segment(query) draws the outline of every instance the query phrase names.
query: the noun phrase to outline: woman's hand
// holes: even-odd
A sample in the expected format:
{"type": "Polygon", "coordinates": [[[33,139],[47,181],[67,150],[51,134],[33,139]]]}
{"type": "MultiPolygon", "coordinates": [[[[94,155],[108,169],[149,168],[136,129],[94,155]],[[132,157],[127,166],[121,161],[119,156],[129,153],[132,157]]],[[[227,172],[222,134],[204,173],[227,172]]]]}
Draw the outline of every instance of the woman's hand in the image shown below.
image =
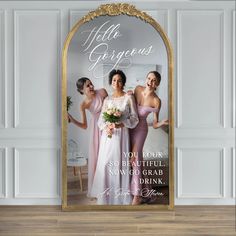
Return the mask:
{"type": "Polygon", "coordinates": [[[132,90],[128,90],[127,93],[129,95],[133,95],[134,94],[132,90]]]}
{"type": "Polygon", "coordinates": [[[111,138],[113,133],[113,129],[115,128],[115,124],[113,123],[107,123],[106,127],[105,128],[106,133],[109,138],[111,138]]]}
{"type": "Polygon", "coordinates": [[[164,120],[158,122],[154,124],[153,125],[154,130],[155,129],[160,128],[160,127],[169,125],[169,120],[168,119],[164,119],[164,120]]]}
{"type": "Polygon", "coordinates": [[[67,111],[67,115],[68,121],[70,124],[72,122],[73,124],[74,119],[67,111]]]}
{"type": "Polygon", "coordinates": [[[119,129],[117,128],[123,128],[124,126],[124,124],[122,123],[117,123],[119,124],[115,124],[115,128],[119,129]]]}
{"type": "Polygon", "coordinates": [[[107,125],[107,129],[113,130],[115,128],[115,124],[113,123],[108,123],[107,125]]]}
{"type": "Polygon", "coordinates": [[[169,120],[167,119],[160,121],[161,126],[169,125],[169,120]]]}
{"type": "Polygon", "coordinates": [[[72,123],[80,128],[85,129],[87,129],[87,121],[85,111],[84,109],[83,115],[82,113],[83,121],[81,122],[77,121],[76,119],[67,112],[67,116],[69,124],[70,123],[72,123]]]}

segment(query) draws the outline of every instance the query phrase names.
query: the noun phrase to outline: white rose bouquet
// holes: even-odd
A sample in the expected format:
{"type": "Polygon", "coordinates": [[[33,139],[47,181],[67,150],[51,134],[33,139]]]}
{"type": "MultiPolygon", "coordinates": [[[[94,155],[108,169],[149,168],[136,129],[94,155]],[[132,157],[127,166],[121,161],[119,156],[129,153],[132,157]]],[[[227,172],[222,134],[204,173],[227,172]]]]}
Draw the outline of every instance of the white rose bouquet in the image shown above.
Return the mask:
{"type": "Polygon", "coordinates": [[[122,116],[122,112],[117,108],[115,107],[111,107],[109,108],[104,112],[103,113],[103,117],[106,123],[107,123],[106,130],[108,137],[111,138],[112,136],[112,131],[115,127],[115,124],[118,124],[122,116]]]}

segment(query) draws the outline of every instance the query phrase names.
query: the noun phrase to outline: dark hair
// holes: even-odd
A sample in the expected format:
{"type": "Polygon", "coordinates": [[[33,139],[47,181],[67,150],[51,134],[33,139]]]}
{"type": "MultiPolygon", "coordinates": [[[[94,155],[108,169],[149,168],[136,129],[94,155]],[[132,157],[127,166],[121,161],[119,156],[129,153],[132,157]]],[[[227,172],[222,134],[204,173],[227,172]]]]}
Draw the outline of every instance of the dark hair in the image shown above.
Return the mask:
{"type": "Polygon", "coordinates": [[[113,84],[112,83],[112,80],[113,76],[117,75],[116,74],[120,75],[120,78],[121,76],[123,87],[125,85],[126,81],[126,76],[123,71],[119,70],[117,70],[113,69],[109,74],[109,85],[113,84]]]}
{"type": "Polygon", "coordinates": [[[153,73],[155,76],[157,80],[157,81],[159,85],[161,81],[161,74],[160,76],[159,72],[155,71],[150,71],[147,75],[147,76],[151,73],[153,73]]]}
{"type": "Polygon", "coordinates": [[[81,94],[83,95],[83,92],[82,92],[84,85],[86,81],[90,80],[90,79],[86,77],[82,77],[78,79],[76,83],[77,91],[81,94]]]}

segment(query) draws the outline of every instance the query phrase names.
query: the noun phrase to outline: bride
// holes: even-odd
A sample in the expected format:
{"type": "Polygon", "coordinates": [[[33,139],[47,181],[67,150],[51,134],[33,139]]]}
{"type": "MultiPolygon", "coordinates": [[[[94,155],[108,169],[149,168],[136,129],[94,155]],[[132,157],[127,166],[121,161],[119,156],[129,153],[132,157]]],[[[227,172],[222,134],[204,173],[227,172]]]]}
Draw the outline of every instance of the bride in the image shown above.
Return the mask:
{"type": "Polygon", "coordinates": [[[129,173],[130,167],[128,155],[130,149],[129,136],[129,128],[134,128],[139,122],[134,99],[132,95],[126,94],[123,90],[126,80],[125,74],[120,70],[112,70],[109,75],[109,83],[113,89],[113,94],[105,99],[103,105],[101,114],[98,121],[98,125],[102,132],[98,158],[97,166],[91,191],[91,195],[97,198],[97,204],[102,205],[129,205],[132,201],[130,190],[130,177],[129,173]],[[110,124],[105,121],[103,114],[108,108],[115,108],[120,110],[122,114],[119,124],[110,124]]]}

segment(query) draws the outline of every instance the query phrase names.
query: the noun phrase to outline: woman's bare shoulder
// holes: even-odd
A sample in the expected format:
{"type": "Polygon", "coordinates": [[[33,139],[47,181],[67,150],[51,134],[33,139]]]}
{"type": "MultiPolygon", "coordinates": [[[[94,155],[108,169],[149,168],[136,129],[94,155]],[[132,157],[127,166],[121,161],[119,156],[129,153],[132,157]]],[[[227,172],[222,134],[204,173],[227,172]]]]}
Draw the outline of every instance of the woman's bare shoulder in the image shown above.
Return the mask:
{"type": "Polygon", "coordinates": [[[100,95],[105,98],[106,96],[107,98],[108,94],[105,88],[102,88],[97,90],[100,95]]]}
{"type": "Polygon", "coordinates": [[[161,99],[155,94],[153,98],[154,103],[154,107],[159,108],[161,105],[161,99]]]}
{"type": "Polygon", "coordinates": [[[90,104],[89,100],[85,98],[82,102],[81,101],[80,107],[85,107],[83,108],[88,109],[90,104]]]}
{"type": "Polygon", "coordinates": [[[145,89],[145,87],[140,85],[138,85],[135,87],[134,94],[136,95],[141,92],[145,89]]]}
{"type": "Polygon", "coordinates": [[[145,87],[141,85],[137,85],[135,88],[135,90],[143,90],[145,87]]]}

